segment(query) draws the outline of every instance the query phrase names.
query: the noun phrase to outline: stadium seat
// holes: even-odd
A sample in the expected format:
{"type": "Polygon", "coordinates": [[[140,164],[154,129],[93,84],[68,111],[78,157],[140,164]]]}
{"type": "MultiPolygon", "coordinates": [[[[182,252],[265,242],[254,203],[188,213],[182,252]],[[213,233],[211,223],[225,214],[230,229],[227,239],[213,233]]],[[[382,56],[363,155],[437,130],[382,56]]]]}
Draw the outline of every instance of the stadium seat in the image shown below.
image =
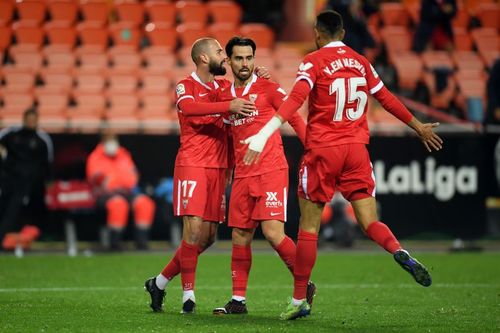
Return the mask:
{"type": "Polygon", "coordinates": [[[456,51],[451,54],[453,62],[458,70],[470,70],[483,71],[484,67],[483,63],[477,53],[472,51],[456,51]]]}
{"type": "Polygon", "coordinates": [[[95,130],[99,128],[103,117],[106,100],[102,93],[97,94],[74,94],[74,98],[76,102],[76,106],[68,109],[68,117],[71,122],[71,127],[76,129],[83,130],[87,129],[90,130],[95,130]]]}
{"type": "Polygon", "coordinates": [[[468,28],[470,17],[469,13],[466,9],[459,5],[457,9],[457,12],[455,16],[452,20],[452,24],[453,28],[458,28],[456,27],[464,28],[464,29],[468,28]]]}
{"type": "Polygon", "coordinates": [[[99,50],[95,50],[87,48],[79,48],[77,52],[77,57],[79,62],[82,69],[95,70],[102,70],[108,67],[108,54],[104,52],[99,50]]]}
{"type": "Polygon", "coordinates": [[[409,17],[414,26],[417,26],[420,20],[420,14],[421,6],[419,1],[415,1],[409,2],[405,1],[404,4],[405,9],[408,14],[409,17]]]}
{"type": "Polygon", "coordinates": [[[443,68],[450,69],[448,70],[452,71],[454,66],[450,57],[446,51],[426,51],[421,55],[424,66],[428,69],[443,68]]]}
{"type": "Polygon", "coordinates": [[[80,41],[83,47],[91,46],[93,49],[103,51],[107,48],[108,44],[108,29],[101,27],[95,22],[83,22],[77,25],[77,30],[79,35],[80,41]]]}
{"type": "Polygon", "coordinates": [[[471,35],[475,45],[478,51],[486,65],[490,67],[500,52],[500,38],[496,30],[492,28],[478,28],[471,31],[471,35]]]}
{"type": "Polygon", "coordinates": [[[399,53],[403,53],[411,51],[412,42],[412,38],[410,33],[406,27],[387,26],[380,30],[382,40],[384,43],[387,52],[389,63],[393,64],[393,59],[395,54],[399,53]]]}
{"type": "Polygon", "coordinates": [[[274,46],[275,37],[274,35],[274,31],[265,24],[255,23],[247,23],[241,25],[240,30],[240,34],[245,37],[248,37],[254,40],[257,46],[257,49],[272,49],[274,46]]]}
{"type": "Polygon", "coordinates": [[[132,25],[129,23],[116,22],[110,26],[110,31],[113,42],[115,46],[126,46],[134,49],[138,49],[142,36],[142,31],[132,25]]]}
{"type": "Polygon", "coordinates": [[[60,125],[64,125],[66,116],[66,112],[68,105],[69,97],[68,93],[60,92],[49,89],[38,89],[34,91],[38,105],[37,109],[42,119],[48,116],[56,117],[60,117],[62,121],[60,125]]]}
{"type": "Polygon", "coordinates": [[[27,0],[22,0],[16,2],[17,11],[21,20],[25,22],[37,25],[44,21],[45,17],[46,5],[45,1],[39,0],[33,0],[25,1],[27,0]]]}
{"type": "Polygon", "coordinates": [[[486,50],[484,51],[480,51],[480,54],[483,61],[487,68],[491,69],[491,68],[497,59],[500,58],[500,51],[498,50],[486,50]]]}
{"type": "Polygon", "coordinates": [[[197,0],[193,0],[185,1],[181,0],[176,2],[177,13],[179,17],[181,22],[185,24],[199,24],[203,26],[207,24],[208,18],[208,10],[206,5],[202,2],[197,0]]]}
{"type": "Polygon", "coordinates": [[[85,69],[80,68],[75,70],[74,75],[76,86],[75,91],[80,94],[94,93],[98,93],[102,92],[105,86],[105,75],[102,71],[85,69]]]}
{"type": "Polygon", "coordinates": [[[200,38],[207,36],[208,34],[204,26],[200,24],[190,23],[192,24],[184,24],[178,25],[176,29],[178,37],[181,43],[182,47],[188,47],[190,48],[195,41],[200,38]]]}
{"type": "Polygon", "coordinates": [[[497,3],[485,3],[478,6],[477,11],[477,16],[481,23],[482,27],[491,28],[498,30],[500,27],[500,5],[497,3]]]}
{"type": "Polygon", "coordinates": [[[77,34],[75,28],[71,26],[66,26],[66,23],[59,21],[51,21],[45,25],[45,29],[50,45],[56,45],[58,48],[71,50],[76,44],[76,40],[77,34]]]}
{"type": "Polygon", "coordinates": [[[10,25],[13,16],[14,10],[14,2],[9,0],[5,1],[0,1],[0,27],[4,27],[10,25]]]}
{"type": "Polygon", "coordinates": [[[161,23],[148,23],[145,27],[145,31],[150,44],[150,45],[155,46],[159,46],[169,48],[172,52],[176,48],[177,40],[177,34],[176,30],[169,25],[161,23]]]}
{"type": "Polygon", "coordinates": [[[463,0],[463,4],[465,9],[473,16],[477,15],[478,11],[480,6],[484,4],[488,4],[493,2],[493,0],[463,0]]]}
{"type": "Polygon", "coordinates": [[[143,23],[144,15],[144,7],[142,2],[121,1],[115,1],[115,9],[119,19],[120,23],[125,23],[131,26],[135,27],[139,27],[143,23]]]}
{"type": "Polygon", "coordinates": [[[0,26],[0,52],[2,52],[11,44],[12,34],[12,30],[10,26],[0,26]]]}
{"type": "Polygon", "coordinates": [[[42,52],[44,56],[47,66],[48,67],[56,69],[56,68],[63,69],[71,69],[75,66],[76,62],[76,57],[74,53],[70,50],[65,49],[52,46],[46,46],[42,52]]]}
{"type": "Polygon", "coordinates": [[[423,82],[429,91],[430,95],[430,106],[440,109],[448,109],[451,102],[455,94],[456,85],[455,81],[452,77],[448,77],[447,86],[443,90],[439,92],[437,91],[436,80],[435,75],[431,72],[424,72],[422,76],[423,82]]]}
{"type": "Polygon", "coordinates": [[[110,94],[109,96],[110,106],[105,113],[105,117],[109,127],[124,130],[130,130],[134,131],[138,129],[139,125],[138,110],[139,100],[135,94],[110,94]]]}
{"type": "Polygon", "coordinates": [[[72,0],[52,0],[48,2],[49,11],[52,22],[57,22],[62,25],[68,26],[72,26],[76,19],[77,18],[78,6],[76,2],[72,0]]]}
{"type": "Polygon", "coordinates": [[[137,52],[126,47],[113,47],[108,52],[109,58],[114,69],[119,69],[123,72],[124,71],[135,71],[141,67],[142,61],[141,54],[137,52]]]}
{"type": "Polygon", "coordinates": [[[403,4],[399,3],[385,2],[380,5],[380,11],[382,20],[385,26],[400,26],[407,27],[409,22],[409,16],[403,4]]]}
{"type": "Polygon", "coordinates": [[[175,109],[173,112],[173,107],[172,102],[168,95],[162,94],[144,94],[141,99],[142,103],[142,107],[140,111],[139,116],[141,120],[142,125],[145,129],[156,128],[162,128],[169,127],[172,121],[175,121],[176,117],[174,117],[175,109]]]}
{"type": "Polygon", "coordinates": [[[239,25],[241,21],[242,14],[242,10],[240,6],[236,2],[232,1],[220,0],[206,2],[207,4],[208,10],[214,23],[222,23],[229,24],[235,26],[239,25]]]}
{"type": "Polygon", "coordinates": [[[191,64],[186,66],[179,67],[179,66],[172,68],[172,78],[175,86],[180,81],[191,75],[192,72],[196,70],[196,69],[193,63],[191,61],[191,64]]]}
{"type": "Polygon", "coordinates": [[[228,41],[233,37],[239,35],[239,27],[232,24],[224,23],[213,23],[208,28],[209,37],[210,36],[218,40],[222,47],[224,48],[228,41]]]}
{"type": "Polygon", "coordinates": [[[141,93],[145,95],[158,94],[162,94],[166,96],[170,93],[170,89],[172,84],[171,80],[169,76],[164,74],[159,74],[147,70],[141,72],[140,76],[141,80],[141,93]]]}
{"type": "Polygon", "coordinates": [[[64,91],[68,92],[72,90],[73,84],[73,78],[71,74],[69,69],[57,68],[50,67],[44,68],[40,71],[40,76],[43,82],[45,87],[49,90],[54,91],[64,91]]]}
{"type": "Polygon", "coordinates": [[[19,122],[24,111],[30,108],[34,105],[34,98],[31,92],[11,92],[3,94],[2,98],[3,100],[3,106],[0,110],[0,114],[4,122],[7,120],[4,118],[14,118],[19,122]]]}
{"type": "Polygon", "coordinates": [[[13,66],[2,66],[2,73],[5,84],[2,89],[2,93],[9,92],[30,92],[35,84],[35,75],[32,69],[26,68],[20,68],[13,66]]]}
{"type": "Polygon", "coordinates": [[[145,2],[145,8],[150,21],[155,24],[159,24],[170,27],[174,26],[176,21],[176,12],[175,3],[167,2],[159,0],[150,0],[145,2]]]}
{"type": "Polygon", "coordinates": [[[33,50],[28,50],[20,48],[11,47],[9,51],[10,56],[14,61],[15,66],[18,68],[28,68],[34,70],[35,72],[42,66],[43,60],[42,54],[40,52],[33,50]]]}
{"type": "Polygon", "coordinates": [[[472,50],[472,39],[467,29],[460,27],[453,27],[454,40],[453,41],[455,50],[460,51],[468,51],[472,50]]]}
{"type": "Polygon", "coordinates": [[[107,80],[109,84],[108,88],[108,92],[112,94],[135,94],[136,89],[137,91],[138,81],[137,74],[133,73],[128,73],[118,70],[112,70],[108,72],[107,80]]]}
{"type": "Polygon", "coordinates": [[[83,0],[80,5],[80,9],[83,15],[84,21],[88,22],[92,22],[97,25],[102,27],[107,24],[110,10],[110,6],[108,1],[104,0],[83,0]]]}
{"type": "Polygon", "coordinates": [[[14,34],[16,38],[17,44],[16,46],[23,45],[29,47],[26,49],[39,49],[42,44],[43,44],[44,40],[44,33],[43,29],[29,22],[20,21],[13,23],[14,34]]]}
{"type": "Polygon", "coordinates": [[[159,47],[152,47],[146,48],[142,50],[142,54],[147,66],[148,71],[159,73],[163,73],[168,72],[177,65],[177,60],[175,55],[169,48],[159,47]]]}
{"type": "Polygon", "coordinates": [[[422,60],[419,55],[412,52],[404,52],[406,53],[395,54],[393,59],[393,63],[396,70],[398,85],[400,88],[412,91],[416,88],[417,84],[420,80],[423,72],[423,64],[422,60]]]}

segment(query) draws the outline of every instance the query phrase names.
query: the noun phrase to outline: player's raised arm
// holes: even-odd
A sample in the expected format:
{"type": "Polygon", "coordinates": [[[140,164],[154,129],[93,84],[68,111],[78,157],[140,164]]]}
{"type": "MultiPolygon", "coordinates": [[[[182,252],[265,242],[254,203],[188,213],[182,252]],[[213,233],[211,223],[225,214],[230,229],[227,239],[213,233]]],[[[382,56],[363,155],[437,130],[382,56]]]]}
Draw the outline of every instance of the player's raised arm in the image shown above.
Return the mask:
{"type": "Polygon", "coordinates": [[[299,109],[306,99],[311,89],[310,84],[304,80],[298,80],[294,86],[287,100],[282,104],[277,113],[258,133],[242,141],[243,144],[248,144],[249,146],[244,158],[244,163],[248,165],[258,161],[258,157],[263,150],[267,141],[271,135],[299,109]]]}
{"type": "Polygon", "coordinates": [[[422,123],[412,115],[404,105],[400,102],[398,98],[391,93],[387,88],[383,87],[375,93],[373,95],[380,103],[384,108],[386,110],[413,129],[417,134],[424,145],[429,152],[436,151],[442,149],[443,141],[433,130],[435,127],[439,126],[439,123],[422,123]]]}

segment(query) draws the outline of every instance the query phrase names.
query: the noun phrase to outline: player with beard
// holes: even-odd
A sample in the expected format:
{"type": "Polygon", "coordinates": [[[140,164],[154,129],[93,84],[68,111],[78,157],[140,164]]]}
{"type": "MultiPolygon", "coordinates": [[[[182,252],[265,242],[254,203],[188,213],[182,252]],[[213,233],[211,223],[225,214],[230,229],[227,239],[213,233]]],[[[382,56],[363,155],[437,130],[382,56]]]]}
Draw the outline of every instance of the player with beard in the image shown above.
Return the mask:
{"type": "Polygon", "coordinates": [[[243,161],[248,165],[259,160],[268,139],[303,103],[309,95],[309,107],[308,124],[304,158],[299,177],[299,202],[301,214],[298,237],[297,252],[294,274],[294,291],[292,300],[280,318],[290,320],[310,315],[310,307],[306,300],[306,287],[317,256],[317,236],[320,226],[320,218],[325,203],[330,201],[337,189],[345,198],[351,202],[359,225],[368,236],[392,255],[397,263],[412,275],[416,282],[426,287],[431,285],[431,276],[425,267],[403,249],[387,225],[378,220],[375,196],[375,181],[369,155],[366,146],[369,142],[369,132],[366,118],[368,95],[374,96],[385,109],[414,130],[429,152],[442,149],[442,140],[432,131],[439,123],[422,123],[415,118],[394,95],[389,92],[374,69],[366,59],[341,42],[345,34],[341,16],[335,11],[324,11],[318,15],[314,29],[318,50],[307,55],[299,67],[296,82],[289,97],[276,114],[257,134],[244,140],[249,146],[243,161]]]}
{"type": "MultiPolygon", "coordinates": [[[[151,297],[151,308],[156,312],[162,311],[165,289],[170,280],[180,273],[183,291],[183,300],[182,313],[193,313],[195,309],[195,278],[198,256],[214,242],[218,223],[223,222],[225,215],[225,186],[231,177],[232,163],[227,157],[233,155],[228,152],[228,127],[221,113],[229,112],[243,116],[255,111],[255,105],[247,100],[237,98],[227,102],[213,103],[213,92],[230,84],[227,80],[215,79],[215,75],[223,75],[227,72],[224,66],[226,56],[218,41],[211,38],[201,38],[194,43],[191,52],[192,59],[196,66],[196,71],[176,85],[176,102],[180,127],[180,147],[175,161],[174,178],[174,214],[183,218],[183,234],[182,241],[174,256],[158,276],[147,280],[144,285],[151,297]]],[[[268,77],[267,69],[263,69],[259,74],[268,77]]]]}
{"type": "MultiPolygon", "coordinates": [[[[287,96],[285,92],[278,84],[258,77],[253,73],[256,45],[254,41],[247,38],[233,37],[226,46],[226,54],[233,73],[234,83],[217,91],[217,101],[229,101],[235,98],[245,98],[255,103],[256,110],[246,118],[235,114],[229,116],[232,131],[236,165],[230,203],[228,225],[232,228],[232,258],[231,262],[233,298],[223,307],[217,308],[212,313],[219,315],[247,313],[246,292],[252,260],[251,245],[256,228],[260,225],[265,237],[291,272],[293,273],[296,251],[295,243],[283,231],[287,216],[288,178],[288,165],[284,154],[282,140],[279,133],[274,133],[264,151],[258,164],[246,165],[242,161],[247,147],[239,142],[256,133],[266,122],[272,118],[287,96]]],[[[296,113],[290,120],[290,124],[294,129],[303,144],[305,139],[305,121],[296,113]]],[[[315,288],[313,283],[308,284],[308,302],[312,304],[315,288]]]]}

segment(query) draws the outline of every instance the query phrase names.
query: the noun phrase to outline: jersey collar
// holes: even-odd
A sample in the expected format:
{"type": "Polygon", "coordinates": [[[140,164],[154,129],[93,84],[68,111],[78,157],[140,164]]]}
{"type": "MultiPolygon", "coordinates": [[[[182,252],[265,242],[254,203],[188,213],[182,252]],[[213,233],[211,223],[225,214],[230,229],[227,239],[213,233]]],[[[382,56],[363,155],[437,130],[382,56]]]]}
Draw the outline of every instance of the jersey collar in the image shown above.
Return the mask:
{"type": "MultiPolygon", "coordinates": [[[[196,81],[206,88],[206,89],[211,90],[212,90],[212,88],[208,86],[208,85],[201,81],[201,80],[194,70],[191,74],[191,77],[196,81]]],[[[214,80],[214,85],[216,91],[219,87],[218,83],[214,80]]]]}
{"type": "MultiPolygon", "coordinates": [[[[257,77],[254,73],[252,76],[252,80],[246,84],[246,85],[242,94],[242,97],[246,95],[249,91],[251,87],[257,80],[257,77]]],[[[231,86],[231,92],[232,96],[236,98],[237,97],[235,89],[234,82],[233,82],[231,86]]]]}
{"type": "Polygon", "coordinates": [[[343,42],[339,41],[333,41],[324,46],[325,47],[339,47],[346,46],[343,42]]]}

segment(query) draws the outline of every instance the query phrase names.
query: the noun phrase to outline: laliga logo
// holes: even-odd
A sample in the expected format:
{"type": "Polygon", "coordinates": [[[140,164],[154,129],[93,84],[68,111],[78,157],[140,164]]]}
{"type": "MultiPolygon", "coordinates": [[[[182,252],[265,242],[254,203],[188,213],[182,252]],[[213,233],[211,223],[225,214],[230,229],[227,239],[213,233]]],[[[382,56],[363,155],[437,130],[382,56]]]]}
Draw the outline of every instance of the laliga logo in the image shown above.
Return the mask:
{"type": "Polygon", "coordinates": [[[408,165],[396,165],[386,172],[385,162],[381,161],[376,161],[374,167],[377,192],[381,194],[433,194],[440,201],[448,201],[453,198],[456,192],[463,194],[473,194],[477,192],[478,184],[478,172],[476,167],[472,166],[463,166],[457,168],[453,166],[436,166],[436,162],[434,158],[430,157],[425,160],[425,170],[421,170],[422,166],[417,161],[413,161],[408,165]]]}

